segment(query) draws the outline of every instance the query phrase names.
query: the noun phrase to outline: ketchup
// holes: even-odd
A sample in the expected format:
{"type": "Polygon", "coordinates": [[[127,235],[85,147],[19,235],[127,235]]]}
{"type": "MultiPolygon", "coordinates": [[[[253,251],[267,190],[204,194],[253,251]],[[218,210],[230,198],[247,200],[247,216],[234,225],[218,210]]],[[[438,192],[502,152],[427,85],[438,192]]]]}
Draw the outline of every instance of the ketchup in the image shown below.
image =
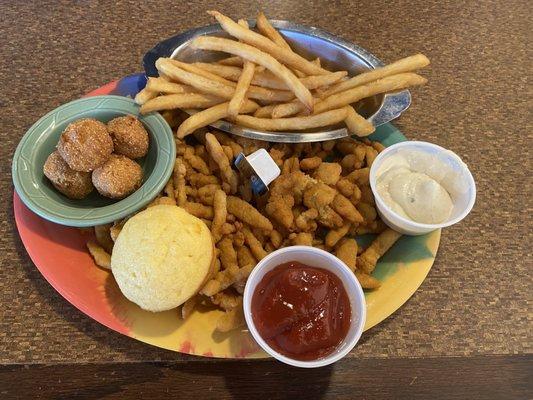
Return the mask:
{"type": "Polygon", "coordinates": [[[334,274],[324,269],[309,266],[296,261],[292,261],[278,266],[266,274],[256,287],[251,303],[253,320],[260,335],[275,351],[297,360],[314,360],[331,354],[346,336],[349,329],[351,317],[351,308],[349,299],[341,280],[334,274]]]}

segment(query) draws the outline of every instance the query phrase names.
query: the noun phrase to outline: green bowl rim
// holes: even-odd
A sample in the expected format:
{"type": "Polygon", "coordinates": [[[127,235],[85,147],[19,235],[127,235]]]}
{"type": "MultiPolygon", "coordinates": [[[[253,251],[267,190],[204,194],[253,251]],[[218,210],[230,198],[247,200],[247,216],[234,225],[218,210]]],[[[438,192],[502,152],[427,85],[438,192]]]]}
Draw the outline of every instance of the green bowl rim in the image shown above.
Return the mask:
{"type": "MultiPolygon", "coordinates": [[[[155,145],[157,149],[157,156],[154,171],[158,168],[163,168],[163,173],[158,176],[151,174],[137,191],[125,198],[112,204],[98,208],[99,213],[95,216],[83,215],[79,217],[72,217],[60,212],[52,211],[42,205],[28,194],[25,188],[26,184],[21,179],[21,175],[28,174],[31,178],[28,182],[34,182],[33,176],[30,170],[25,171],[20,165],[23,159],[21,153],[33,135],[44,121],[65,108],[78,104],[88,103],[109,100],[116,100],[134,105],[134,101],[128,97],[113,95],[100,95],[78,99],[61,105],[43,116],[29,128],[20,141],[15,151],[12,162],[12,177],[15,189],[21,199],[28,208],[38,215],[52,222],[64,225],[78,227],[86,227],[108,223],[122,218],[138,210],[148,204],[161,192],[172,173],[176,156],[175,142],[171,128],[162,116],[158,113],[152,113],[141,117],[159,126],[146,125],[155,141],[155,145]],[[164,145],[168,145],[169,152],[162,150],[164,145]]],[[[86,112],[88,110],[76,111],[72,116],[86,112]]],[[[87,208],[89,214],[96,208],[87,208]]],[[[123,110],[126,115],[132,111],[123,110]]],[[[121,108],[117,106],[113,108],[121,108]]]]}

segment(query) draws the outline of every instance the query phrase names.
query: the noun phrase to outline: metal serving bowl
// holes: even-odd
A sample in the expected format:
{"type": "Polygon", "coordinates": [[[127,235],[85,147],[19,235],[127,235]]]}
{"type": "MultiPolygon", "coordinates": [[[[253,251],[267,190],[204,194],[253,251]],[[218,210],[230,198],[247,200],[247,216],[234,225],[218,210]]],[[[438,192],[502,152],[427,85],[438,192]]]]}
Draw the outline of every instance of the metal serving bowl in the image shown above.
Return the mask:
{"type": "MultiPolygon", "coordinates": [[[[310,60],[320,57],[323,67],[332,71],[341,70],[346,70],[350,76],[356,75],[366,70],[379,67],[385,64],[365,49],[320,29],[313,27],[302,26],[289,21],[271,20],[272,25],[282,33],[294,51],[310,60]]],[[[197,36],[206,35],[229,37],[218,24],[216,24],[190,30],[160,42],[144,55],[143,64],[147,76],[159,76],[155,64],[156,60],[160,57],[171,57],[186,62],[208,62],[217,60],[227,57],[225,53],[193,49],[189,47],[189,42],[197,36]]],[[[350,136],[345,127],[339,126],[296,132],[272,132],[258,131],[236,125],[226,121],[219,121],[210,125],[216,128],[233,134],[250,138],[275,142],[311,142],[335,139],[350,136]]],[[[376,127],[386,123],[396,118],[410,106],[411,98],[408,89],[400,92],[374,96],[360,101],[356,106],[357,111],[376,127]]],[[[255,27],[255,20],[248,20],[250,27],[255,27]]]]}

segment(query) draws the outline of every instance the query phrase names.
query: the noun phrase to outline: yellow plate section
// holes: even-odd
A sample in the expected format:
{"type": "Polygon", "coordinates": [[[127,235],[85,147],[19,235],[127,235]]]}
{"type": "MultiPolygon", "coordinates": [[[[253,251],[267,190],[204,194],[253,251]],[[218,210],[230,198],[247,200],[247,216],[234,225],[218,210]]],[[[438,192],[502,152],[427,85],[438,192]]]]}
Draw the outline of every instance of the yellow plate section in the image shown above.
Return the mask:
{"type": "MultiPolygon", "coordinates": [[[[219,333],[214,330],[216,320],[223,312],[205,308],[196,311],[185,321],[181,320],[177,310],[158,313],[146,312],[127,300],[120,292],[110,274],[105,285],[106,296],[112,306],[113,311],[130,329],[130,336],[147,343],[170,350],[203,356],[226,358],[259,358],[268,357],[258,346],[246,329],[225,333],[219,333]]],[[[373,275],[382,281],[382,285],[379,289],[366,293],[367,307],[367,318],[365,330],[369,329],[384,320],[399,308],[414,294],[429,272],[437,252],[441,232],[438,230],[426,235],[414,237],[403,236],[379,262],[373,275]]]]}

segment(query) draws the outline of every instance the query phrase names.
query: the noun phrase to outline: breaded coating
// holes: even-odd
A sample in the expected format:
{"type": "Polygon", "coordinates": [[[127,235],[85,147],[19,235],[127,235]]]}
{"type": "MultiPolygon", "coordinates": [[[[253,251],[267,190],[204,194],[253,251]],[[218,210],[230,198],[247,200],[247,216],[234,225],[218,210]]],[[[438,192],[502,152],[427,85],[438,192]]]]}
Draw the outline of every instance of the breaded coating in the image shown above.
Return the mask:
{"type": "Polygon", "coordinates": [[[380,287],[381,286],[381,282],[372,276],[364,272],[357,270],[356,269],[355,274],[355,275],[361,285],[363,289],[376,289],[380,287]]]}
{"type": "Polygon", "coordinates": [[[351,223],[345,223],[344,225],[337,229],[332,229],[327,232],[325,239],[325,245],[330,248],[334,247],[349,231],[352,225],[351,223]]]}
{"type": "Polygon", "coordinates": [[[290,242],[291,240],[292,245],[299,245],[312,246],[313,242],[313,235],[310,233],[305,232],[302,232],[298,233],[291,233],[289,236],[290,242]]]}
{"type": "Polygon", "coordinates": [[[340,164],[336,163],[328,163],[322,162],[318,167],[315,172],[313,177],[318,180],[328,185],[334,186],[340,178],[342,172],[342,168],[340,164]]]}
{"type": "Polygon", "coordinates": [[[213,198],[213,209],[214,213],[211,228],[212,236],[216,244],[221,238],[222,234],[222,227],[225,223],[227,214],[227,204],[226,193],[219,189],[215,191],[213,198]]]}
{"type": "Polygon", "coordinates": [[[233,241],[230,237],[226,236],[218,242],[216,247],[220,250],[219,257],[221,262],[221,266],[223,270],[230,268],[232,266],[238,265],[237,258],[237,253],[233,245],[233,241]]]}
{"type": "Polygon", "coordinates": [[[240,198],[233,196],[228,196],[227,202],[227,206],[228,212],[236,217],[240,220],[250,225],[250,226],[269,231],[273,229],[272,223],[254,207],[240,198]]]}
{"type": "Polygon", "coordinates": [[[301,160],[300,163],[300,169],[306,171],[313,170],[319,167],[322,162],[321,158],[317,156],[313,156],[315,157],[306,158],[301,160]]]}
{"type": "Polygon", "coordinates": [[[388,228],[376,237],[369,247],[361,254],[358,260],[358,267],[364,272],[368,274],[372,273],[378,261],[394,244],[402,235],[402,234],[388,228]]]}
{"type": "Polygon", "coordinates": [[[266,256],[267,254],[263,247],[261,243],[248,228],[243,228],[242,231],[246,243],[250,249],[252,253],[257,260],[260,260],[266,256]]]}
{"type": "Polygon", "coordinates": [[[113,141],[107,130],[106,125],[96,119],[81,119],[68,125],[61,135],[56,149],[72,170],[86,172],[90,172],[104,164],[109,158],[113,150],[113,141]]]}
{"type": "Polygon", "coordinates": [[[222,147],[214,135],[208,132],[205,136],[207,150],[213,159],[219,167],[223,177],[224,181],[228,183],[231,189],[231,193],[236,193],[238,185],[238,177],[235,171],[231,167],[230,162],[222,147]]]}
{"type": "Polygon", "coordinates": [[[349,267],[352,272],[356,270],[356,262],[358,246],[356,241],[352,238],[344,238],[339,244],[334,254],[345,263],[349,267]]]}
{"type": "Polygon", "coordinates": [[[107,129],[113,141],[115,153],[123,155],[129,158],[134,159],[143,157],[147,154],[149,146],[149,136],[143,124],[133,115],[129,115],[125,116],[119,117],[113,119],[107,123],[107,129]]]}
{"type": "Polygon", "coordinates": [[[199,218],[204,218],[208,220],[212,220],[214,214],[213,207],[204,205],[200,203],[188,202],[183,205],[184,209],[191,214],[199,218]]]}
{"type": "Polygon", "coordinates": [[[92,192],[94,188],[91,178],[91,172],[86,172],[76,171],[69,167],[60,155],[58,151],[55,151],[48,156],[43,168],[44,175],[49,179],[57,190],[66,196],[72,199],[80,199],[84,198],[92,192]]]}
{"type": "Polygon", "coordinates": [[[364,219],[363,217],[349,199],[338,193],[333,200],[332,204],[332,208],[340,215],[349,221],[353,223],[362,223],[364,219]]]}
{"type": "Polygon", "coordinates": [[[92,183],[101,195],[116,199],[120,199],[125,197],[132,193],[140,187],[142,183],[143,175],[140,165],[134,161],[124,156],[112,154],[105,163],[93,171],[92,176],[92,183]]]}
{"type": "Polygon", "coordinates": [[[315,220],[318,218],[318,209],[312,208],[301,213],[296,217],[295,222],[296,227],[301,231],[306,232],[315,231],[317,228],[317,224],[315,220]]]}

